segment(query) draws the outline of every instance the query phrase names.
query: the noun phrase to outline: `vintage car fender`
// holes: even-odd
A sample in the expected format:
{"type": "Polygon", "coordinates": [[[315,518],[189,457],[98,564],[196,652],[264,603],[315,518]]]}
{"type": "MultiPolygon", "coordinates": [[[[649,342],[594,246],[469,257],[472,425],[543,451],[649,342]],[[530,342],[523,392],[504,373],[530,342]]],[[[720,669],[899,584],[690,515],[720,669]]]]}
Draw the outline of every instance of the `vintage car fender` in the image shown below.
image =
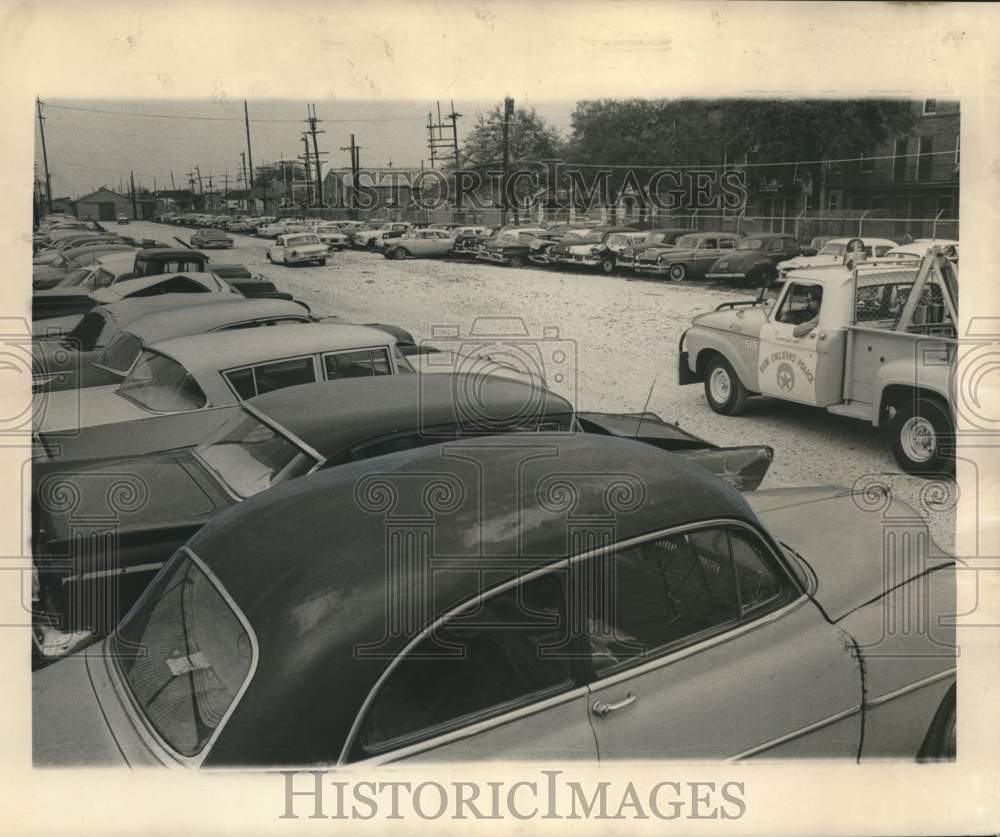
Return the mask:
{"type": "Polygon", "coordinates": [[[937,397],[944,401],[953,409],[950,394],[950,384],[951,368],[950,364],[934,365],[917,365],[916,360],[917,354],[915,350],[912,356],[892,360],[880,367],[873,388],[873,401],[872,420],[874,426],[879,426],[885,416],[882,408],[887,389],[896,386],[910,390],[918,390],[937,397]]]}
{"type": "Polygon", "coordinates": [[[752,392],[758,392],[758,365],[760,331],[765,321],[763,309],[757,306],[740,309],[735,308],[720,310],[697,316],[682,337],[680,351],[686,353],[688,369],[694,374],[690,383],[702,380],[698,374],[699,362],[703,352],[717,352],[723,355],[732,366],[746,388],[752,392]]]}

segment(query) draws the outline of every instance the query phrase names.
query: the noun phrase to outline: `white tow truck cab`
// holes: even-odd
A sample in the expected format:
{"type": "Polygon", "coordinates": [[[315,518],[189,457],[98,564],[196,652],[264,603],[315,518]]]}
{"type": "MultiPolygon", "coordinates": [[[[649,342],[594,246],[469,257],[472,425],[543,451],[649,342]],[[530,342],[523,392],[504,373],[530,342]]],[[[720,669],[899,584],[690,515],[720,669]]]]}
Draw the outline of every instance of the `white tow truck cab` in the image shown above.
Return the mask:
{"type": "Polygon", "coordinates": [[[679,384],[703,382],[708,403],[719,414],[736,415],[742,412],[750,395],[761,394],[818,407],[888,429],[888,442],[899,465],[909,473],[933,477],[953,468],[953,420],[950,396],[950,378],[957,348],[958,268],[937,247],[928,249],[920,261],[872,260],[808,268],[791,272],[771,305],[763,288],[755,300],[723,304],[714,311],[696,316],[679,343],[679,384]]]}

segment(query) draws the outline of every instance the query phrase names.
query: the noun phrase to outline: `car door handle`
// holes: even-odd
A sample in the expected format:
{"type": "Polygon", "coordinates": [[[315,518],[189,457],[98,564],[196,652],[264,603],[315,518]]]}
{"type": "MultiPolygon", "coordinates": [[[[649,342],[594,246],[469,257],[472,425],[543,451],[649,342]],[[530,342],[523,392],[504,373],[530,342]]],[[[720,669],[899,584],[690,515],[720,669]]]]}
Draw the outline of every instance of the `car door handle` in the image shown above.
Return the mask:
{"type": "Polygon", "coordinates": [[[592,707],[592,712],[599,717],[604,717],[635,702],[637,699],[636,693],[630,692],[623,699],[614,703],[610,703],[600,700],[595,701],[592,707]]]}

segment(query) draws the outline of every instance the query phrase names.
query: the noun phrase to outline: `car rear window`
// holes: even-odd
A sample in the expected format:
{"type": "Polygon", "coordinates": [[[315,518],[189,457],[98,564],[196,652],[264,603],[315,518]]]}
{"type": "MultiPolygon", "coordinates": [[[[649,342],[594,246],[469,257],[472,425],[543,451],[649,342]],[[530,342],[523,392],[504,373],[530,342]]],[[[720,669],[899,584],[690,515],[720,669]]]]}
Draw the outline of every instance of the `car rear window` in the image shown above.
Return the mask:
{"type": "Polygon", "coordinates": [[[134,335],[127,332],[120,332],[108,345],[97,358],[95,362],[112,370],[122,373],[127,373],[141,352],[142,348],[142,341],[134,335]]]}
{"type": "Polygon", "coordinates": [[[182,412],[203,408],[207,402],[206,396],[190,373],[179,362],[158,353],[147,351],[141,355],[117,391],[143,408],[156,412],[182,412]]]}
{"type": "Polygon", "coordinates": [[[309,473],[318,463],[316,458],[302,449],[286,436],[251,414],[247,413],[228,422],[215,437],[196,449],[195,454],[233,493],[242,498],[249,497],[274,485],[309,473]]]}
{"type": "Polygon", "coordinates": [[[145,595],[124,619],[110,641],[118,670],[145,720],[168,746],[184,757],[194,757],[204,749],[238,697],[253,668],[256,643],[240,617],[209,576],[185,549],[180,552],[164,567],[145,595]]]}

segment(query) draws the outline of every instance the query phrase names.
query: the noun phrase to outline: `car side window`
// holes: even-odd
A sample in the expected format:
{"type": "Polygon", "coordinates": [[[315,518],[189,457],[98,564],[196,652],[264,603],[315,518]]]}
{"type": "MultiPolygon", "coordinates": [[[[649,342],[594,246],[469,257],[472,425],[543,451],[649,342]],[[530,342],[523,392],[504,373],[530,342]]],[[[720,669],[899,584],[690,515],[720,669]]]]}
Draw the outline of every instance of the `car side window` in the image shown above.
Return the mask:
{"type": "Polygon", "coordinates": [[[784,245],[781,239],[775,239],[770,242],[770,244],[768,248],[769,252],[775,253],[782,252],[784,245]]]}
{"type": "Polygon", "coordinates": [[[387,350],[380,348],[335,353],[324,356],[324,366],[327,379],[366,377],[392,374],[387,350]]]}
{"type": "Polygon", "coordinates": [[[741,615],[746,615],[766,608],[781,597],[785,589],[781,583],[780,579],[769,565],[768,552],[759,539],[747,532],[739,530],[730,530],[729,534],[731,549],[738,583],[741,615]]]}
{"type": "Polygon", "coordinates": [[[278,361],[225,373],[225,377],[241,399],[248,399],[257,395],[301,384],[312,383],[316,381],[313,357],[309,357],[278,361]]]}
{"type": "Polygon", "coordinates": [[[720,239],[718,245],[719,249],[726,250],[730,250],[735,249],[736,244],[735,240],[731,239],[720,239]]]}
{"type": "Polygon", "coordinates": [[[819,317],[822,300],[823,290],[821,286],[798,283],[793,283],[789,288],[784,297],[775,316],[777,322],[794,325],[799,325],[819,317]]]}
{"type": "Polygon", "coordinates": [[[707,238],[701,240],[698,245],[696,249],[717,249],[718,247],[717,240],[713,238],[707,238]]]}
{"type": "Polygon", "coordinates": [[[588,560],[574,579],[574,583],[582,583],[589,592],[584,599],[590,603],[584,622],[593,668],[600,677],[684,642],[692,640],[738,619],[740,614],[736,584],[726,529],[721,528],[662,537],[588,560]]]}
{"type": "Polygon", "coordinates": [[[450,618],[400,658],[378,691],[360,726],[359,741],[362,751],[373,754],[415,743],[549,697],[575,685],[568,655],[557,650],[566,643],[568,631],[563,586],[559,576],[551,572],[511,587],[450,618]]]}

